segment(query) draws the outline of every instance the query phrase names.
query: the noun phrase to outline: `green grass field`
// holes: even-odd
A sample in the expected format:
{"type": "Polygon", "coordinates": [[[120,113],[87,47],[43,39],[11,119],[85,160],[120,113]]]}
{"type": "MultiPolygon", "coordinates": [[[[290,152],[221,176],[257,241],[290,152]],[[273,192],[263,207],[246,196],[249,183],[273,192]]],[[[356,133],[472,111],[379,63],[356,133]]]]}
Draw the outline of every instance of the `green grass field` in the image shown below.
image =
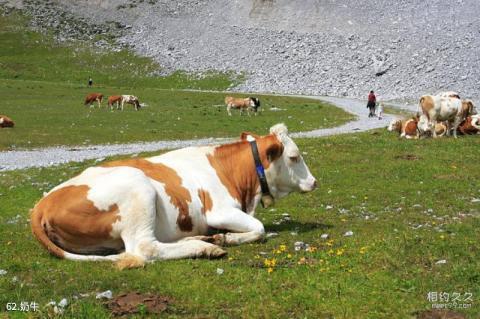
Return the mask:
{"type": "Polygon", "coordinates": [[[143,269],[117,271],[110,263],[79,263],[56,259],[38,244],[30,233],[28,211],[45,191],[90,166],[92,162],[71,164],[53,168],[23,170],[0,173],[1,210],[0,223],[0,268],[8,272],[0,278],[0,304],[3,308],[7,302],[34,301],[41,305],[40,316],[46,316],[52,312],[43,306],[49,301],[67,298],[70,302],[65,316],[79,318],[96,318],[109,317],[108,310],[92,296],[74,300],[74,296],[111,289],[115,294],[133,291],[146,292],[169,296],[175,300],[164,315],[176,318],[409,318],[413,312],[432,308],[432,303],[426,299],[429,292],[460,293],[463,299],[468,292],[474,296],[469,308],[456,310],[474,318],[480,317],[480,249],[477,242],[480,237],[480,203],[471,200],[480,197],[478,161],[480,154],[479,139],[475,137],[452,139],[405,141],[383,131],[376,131],[359,134],[297,141],[312,172],[320,181],[320,189],[308,194],[294,194],[278,202],[274,209],[259,209],[256,216],[264,222],[267,232],[278,232],[279,236],[260,243],[227,248],[228,257],[220,260],[183,260],[154,263],[143,269]],[[310,251],[294,251],[294,244],[297,240],[310,244],[310,251]],[[283,213],[290,213],[291,220],[283,221],[283,213]],[[343,237],[346,231],[353,231],[353,237],[343,237]],[[224,269],[223,275],[217,275],[216,268],[224,269]],[[320,238],[323,233],[330,234],[328,239],[320,238]],[[446,264],[435,264],[441,260],[446,260],[446,264]]]}
{"type": "Polygon", "coordinates": [[[318,101],[288,97],[260,96],[263,110],[261,116],[251,117],[227,116],[224,104],[225,94],[185,91],[182,89],[223,90],[242,79],[231,74],[211,73],[203,76],[178,73],[165,77],[150,76],[159,67],[148,59],[139,57],[125,50],[118,52],[96,49],[90,44],[81,42],[58,44],[48,35],[42,35],[28,30],[25,18],[16,13],[0,17],[0,94],[2,98],[0,113],[11,117],[16,124],[14,129],[0,130],[0,150],[58,145],[81,145],[211,137],[237,136],[243,130],[263,130],[279,122],[285,122],[291,131],[307,130],[338,125],[352,119],[351,115],[339,109],[318,101]],[[106,96],[120,94],[132,94],[138,96],[141,102],[149,105],[136,113],[128,104],[124,112],[110,112],[106,107],[106,96]],[[85,96],[92,92],[100,92],[106,95],[102,109],[85,107],[83,103],[85,96]],[[93,77],[95,84],[93,88],[87,88],[86,83],[89,76],[93,77]],[[268,111],[273,105],[285,110],[277,112],[268,111]],[[133,72],[125,72],[126,67],[133,72]]]}
{"type": "Polygon", "coordinates": [[[121,89],[109,87],[98,90],[104,94],[132,93],[138,96],[140,101],[149,105],[137,112],[131,105],[125,105],[125,111],[111,111],[107,109],[105,100],[103,109],[85,107],[82,102],[89,89],[79,86],[70,86],[57,83],[0,79],[0,95],[4,96],[0,112],[9,116],[15,121],[15,128],[0,130],[0,150],[51,146],[56,145],[80,145],[116,143],[209,137],[227,137],[236,136],[243,131],[265,131],[275,123],[285,122],[291,131],[299,131],[339,125],[353,118],[351,115],[337,108],[315,100],[273,96],[260,96],[263,111],[257,116],[239,116],[238,112],[233,111],[233,116],[229,117],[223,104],[225,94],[215,93],[163,90],[153,88],[121,89]],[[271,106],[277,106],[285,110],[274,112],[269,110],[271,106]]]}

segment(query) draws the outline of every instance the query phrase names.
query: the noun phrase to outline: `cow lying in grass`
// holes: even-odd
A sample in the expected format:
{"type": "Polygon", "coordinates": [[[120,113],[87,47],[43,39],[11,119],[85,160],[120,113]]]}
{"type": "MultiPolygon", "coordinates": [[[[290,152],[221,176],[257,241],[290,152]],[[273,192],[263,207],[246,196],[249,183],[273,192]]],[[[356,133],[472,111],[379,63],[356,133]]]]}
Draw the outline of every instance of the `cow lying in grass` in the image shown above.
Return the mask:
{"type": "Polygon", "coordinates": [[[480,131],[480,115],[474,115],[468,117],[459,125],[458,129],[458,133],[464,135],[474,135],[479,133],[480,131]]]}
{"type": "Polygon", "coordinates": [[[4,115],[0,115],[0,128],[5,128],[10,127],[8,128],[13,128],[15,124],[12,119],[4,115]]]}
{"type": "Polygon", "coordinates": [[[253,111],[256,116],[257,114],[258,109],[260,106],[260,101],[259,99],[254,97],[242,98],[236,98],[229,96],[228,95],[225,99],[225,103],[227,107],[227,112],[230,117],[231,115],[231,109],[239,109],[240,111],[240,115],[244,114],[243,113],[243,110],[247,110],[247,115],[250,116],[250,112],[253,111]]]}
{"type": "Polygon", "coordinates": [[[252,242],[262,239],[265,231],[262,222],[254,217],[255,210],[259,202],[266,203],[283,197],[292,192],[309,192],[316,188],[317,181],[310,172],[297,146],[289,136],[285,125],[278,124],[270,128],[270,135],[260,136],[250,133],[243,133],[239,142],[217,146],[191,147],[177,150],[155,157],[120,160],[89,168],[77,176],[55,187],[36,204],[31,213],[31,225],[34,236],[53,254],[64,259],[83,261],[115,261],[120,268],[141,266],[148,261],[196,257],[220,257],[227,253],[217,245],[235,245],[252,242]],[[230,231],[224,234],[209,235],[209,228],[230,231]]]}
{"type": "Polygon", "coordinates": [[[117,111],[120,107],[123,112],[125,102],[126,103],[134,106],[136,111],[138,111],[139,110],[141,106],[137,97],[132,95],[116,95],[112,96],[109,96],[108,101],[108,106],[109,106],[111,110],[113,110],[113,106],[115,103],[117,107],[117,111]]]}
{"type": "MultiPolygon", "coordinates": [[[[387,129],[389,131],[394,131],[399,133],[400,138],[413,139],[417,139],[422,136],[421,132],[418,128],[418,125],[420,118],[418,115],[409,119],[395,119],[391,121],[387,129]]],[[[435,131],[438,136],[443,136],[446,134],[447,128],[446,124],[442,122],[435,124],[435,131]]]]}
{"type": "Polygon", "coordinates": [[[99,109],[101,107],[101,103],[103,99],[103,94],[99,93],[91,93],[87,95],[85,99],[84,105],[88,105],[91,107],[92,107],[94,102],[98,102],[99,109]]]}

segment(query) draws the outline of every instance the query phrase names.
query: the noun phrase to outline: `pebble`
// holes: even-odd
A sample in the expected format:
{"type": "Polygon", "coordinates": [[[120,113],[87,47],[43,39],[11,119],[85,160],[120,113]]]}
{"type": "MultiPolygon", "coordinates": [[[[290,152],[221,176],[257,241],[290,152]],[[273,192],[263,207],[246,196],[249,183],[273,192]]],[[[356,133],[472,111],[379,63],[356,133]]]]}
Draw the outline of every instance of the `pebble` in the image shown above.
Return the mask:
{"type": "Polygon", "coordinates": [[[96,294],[96,299],[112,299],[113,297],[112,291],[110,290],[109,290],[99,293],[96,294]]]}
{"type": "Polygon", "coordinates": [[[224,274],[224,269],[220,268],[217,268],[216,271],[217,275],[221,275],[224,274]]]}
{"type": "Polygon", "coordinates": [[[306,244],[305,243],[301,241],[298,241],[294,243],[294,249],[295,251],[299,251],[304,249],[306,248],[306,244]]]}
{"type": "Polygon", "coordinates": [[[343,235],[346,237],[353,236],[353,231],[348,231],[343,235]]]}
{"type": "Polygon", "coordinates": [[[325,233],[326,234],[322,234],[321,237],[323,239],[328,239],[329,237],[329,235],[325,233]]]}

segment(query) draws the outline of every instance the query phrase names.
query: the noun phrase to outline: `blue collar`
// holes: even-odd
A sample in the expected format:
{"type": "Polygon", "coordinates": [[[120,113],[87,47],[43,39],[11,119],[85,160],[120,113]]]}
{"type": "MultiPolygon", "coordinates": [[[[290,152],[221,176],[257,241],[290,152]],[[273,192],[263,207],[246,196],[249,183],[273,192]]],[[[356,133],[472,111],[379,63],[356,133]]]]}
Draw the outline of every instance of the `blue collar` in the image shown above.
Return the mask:
{"type": "Polygon", "coordinates": [[[255,163],[256,173],[259,180],[262,194],[261,203],[264,208],[266,208],[271,205],[275,201],[269,190],[268,183],[266,177],[264,168],[261,162],[256,141],[254,139],[253,141],[249,141],[254,159],[255,163]]]}

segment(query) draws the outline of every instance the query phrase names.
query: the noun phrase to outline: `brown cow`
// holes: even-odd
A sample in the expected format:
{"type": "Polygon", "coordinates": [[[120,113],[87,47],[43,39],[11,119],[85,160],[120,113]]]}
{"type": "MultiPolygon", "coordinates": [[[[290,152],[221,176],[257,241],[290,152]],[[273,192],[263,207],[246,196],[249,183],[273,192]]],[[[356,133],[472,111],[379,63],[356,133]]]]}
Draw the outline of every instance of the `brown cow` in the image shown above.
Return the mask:
{"type": "Polygon", "coordinates": [[[12,119],[4,115],[0,115],[0,128],[14,127],[15,124],[14,123],[12,119]]]}
{"type": "Polygon", "coordinates": [[[459,134],[468,135],[474,135],[479,133],[480,131],[480,116],[478,115],[474,115],[468,117],[462,122],[458,128],[458,132],[459,134]]]}
{"type": "Polygon", "coordinates": [[[91,93],[86,96],[84,105],[88,105],[91,107],[96,100],[98,103],[99,108],[101,107],[101,103],[104,95],[100,93],[91,93]]]}

